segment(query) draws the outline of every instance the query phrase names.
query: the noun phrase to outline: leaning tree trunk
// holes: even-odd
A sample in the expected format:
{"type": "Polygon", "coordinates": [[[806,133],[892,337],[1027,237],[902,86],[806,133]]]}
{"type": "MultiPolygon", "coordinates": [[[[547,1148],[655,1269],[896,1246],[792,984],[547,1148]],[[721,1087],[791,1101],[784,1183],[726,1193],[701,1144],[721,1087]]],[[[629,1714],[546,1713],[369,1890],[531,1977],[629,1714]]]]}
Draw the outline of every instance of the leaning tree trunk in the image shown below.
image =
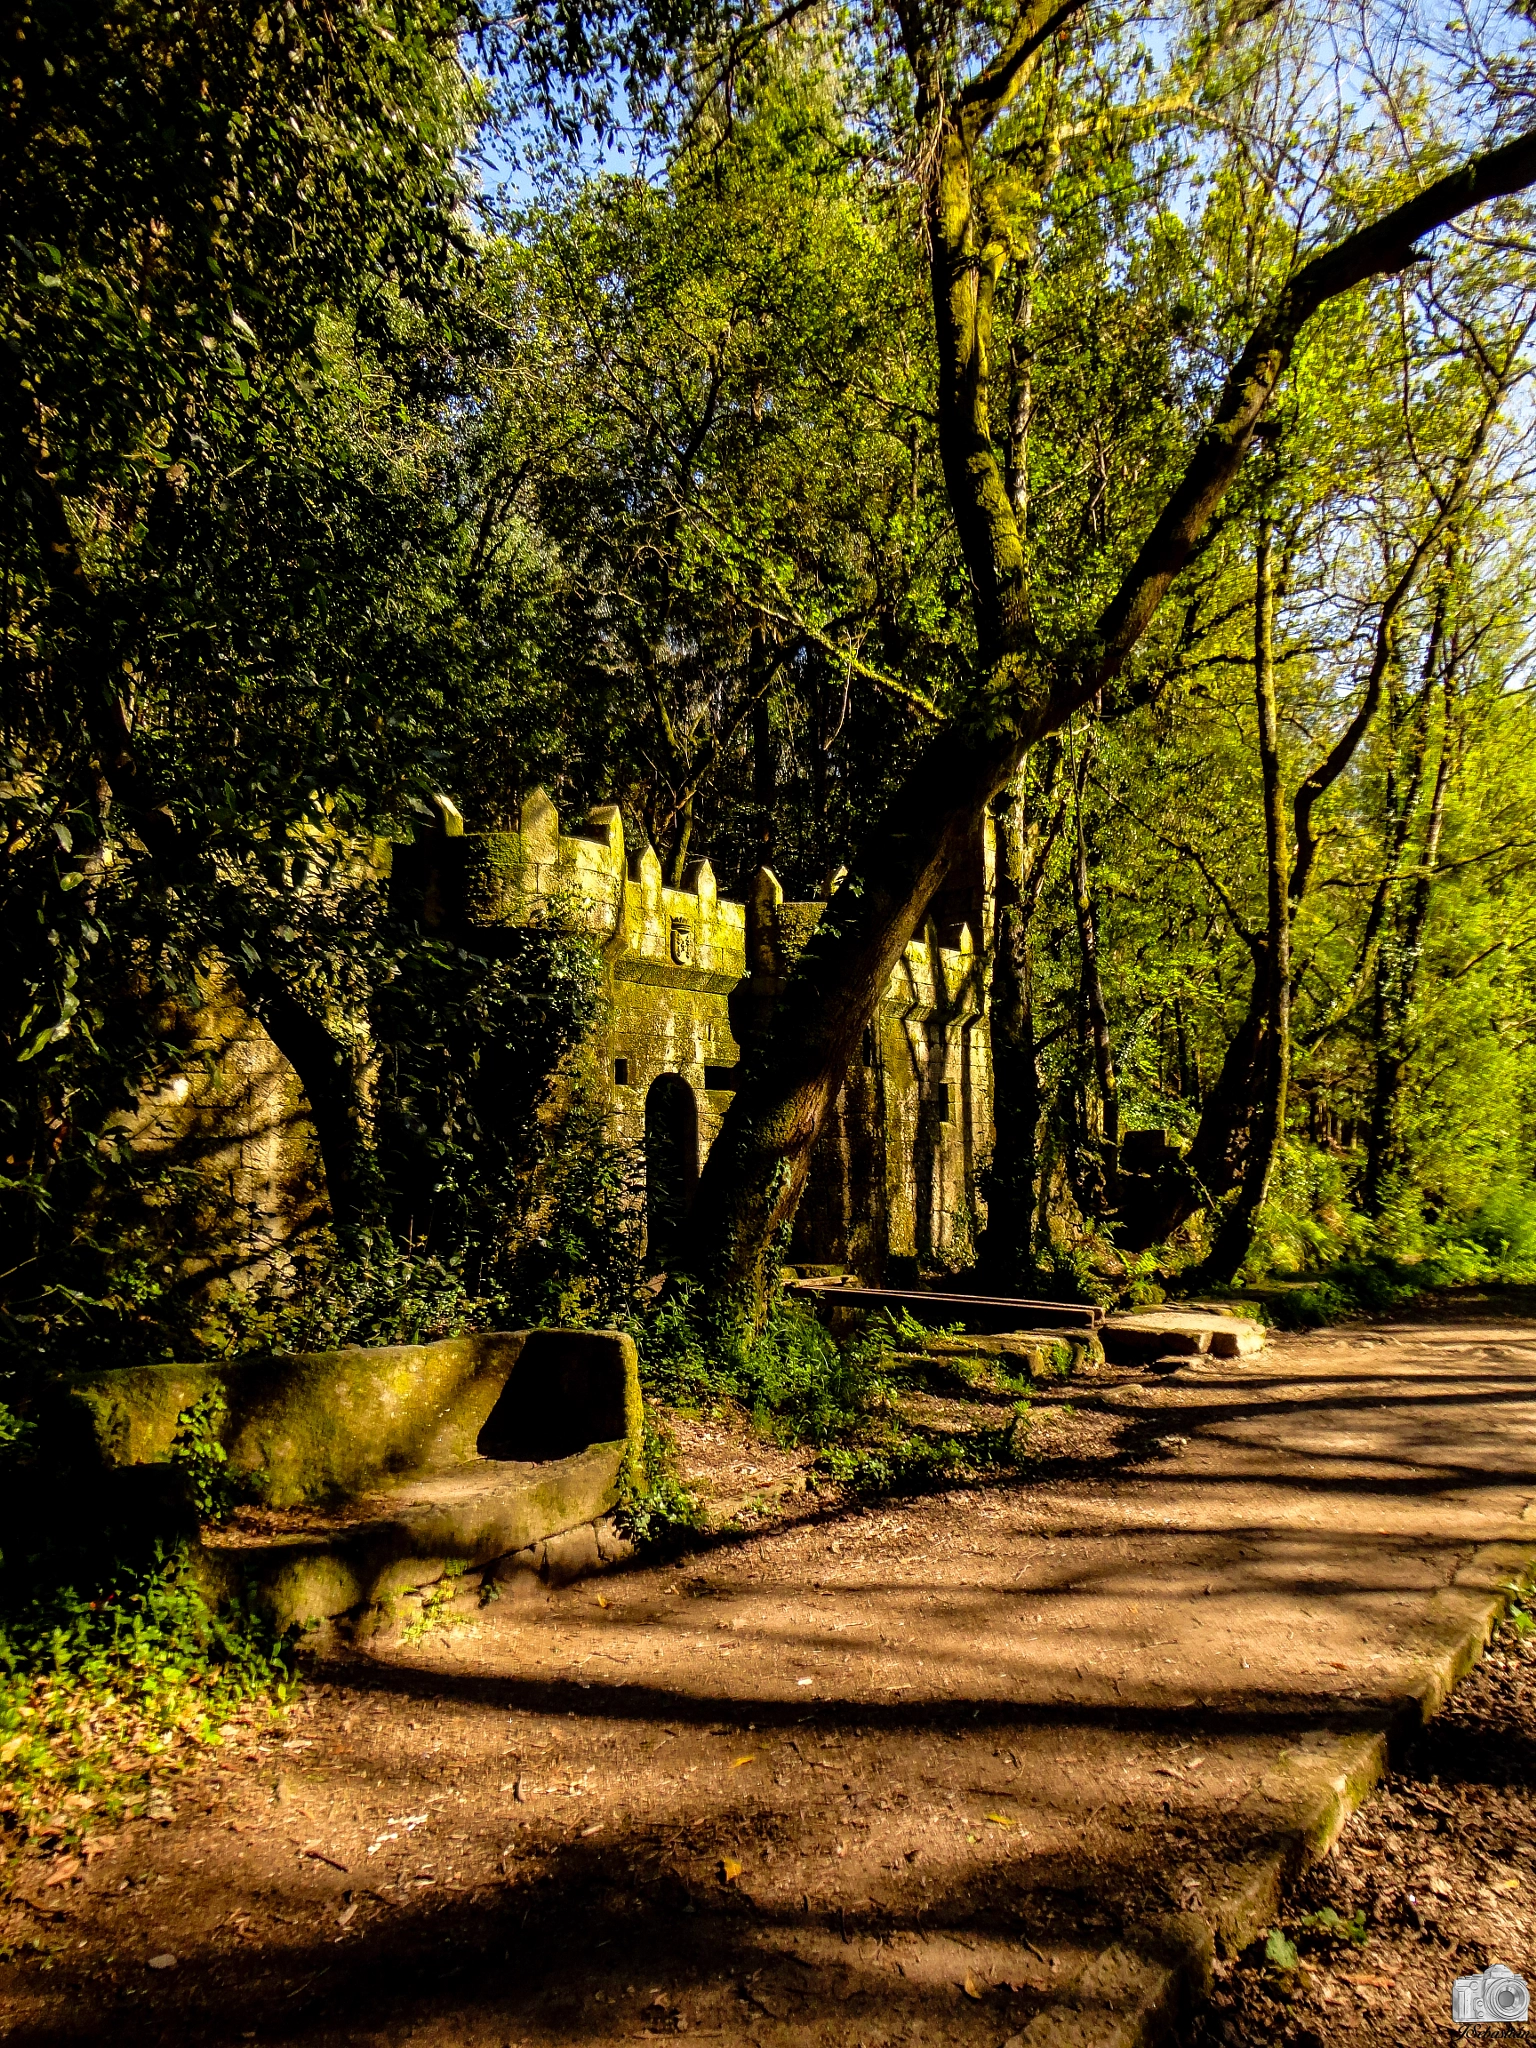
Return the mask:
{"type": "Polygon", "coordinates": [[[1041,648],[1031,617],[1023,541],[991,438],[993,299],[1008,250],[974,178],[974,152],[1049,51],[1060,23],[1053,0],[1032,0],[1018,14],[1004,50],[955,93],[923,9],[903,13],[903,35],[917,88],[917,117],[934,139],[926,157],[925,209],[936,338],[938,441],[949,503],[969,579],[979,654],[965,715],[932,739],[856,855],[789,979],[769,1028],[754,1046],[699,1185],[684,1264],[704,1283],[706,1308],[719,1327],[751,1333],[765,1318],[774,1253],[806,1183],[812,1148],[877,1002],[935,890],[1035,741],[1058,728],[1118,675],[1237,477],[1302,329],[1322,305],[1364,281],[1415,261],[1422,236],[1474,206],[1536,182],[1536,129],[1461,164],[1396,208],[1314,256],[1292,275],[1248,339],[1206,428],[1113,597],[1086,633],[1055,651],[1041,648]]]}
{"type": "Polygon", "coordinates": [[[806,1182],[814,1142],[896,965],[950,864],[962,853],[986,805],[1016,770],[1016,742],[977,739],[954,730],[932,744],[856,857],[790,976],[768,1028],[745,1049],[741,1079],[720,1134],[711,1149],[693,1207],[689,1270],[704,1284],[717,1317],[729,1325],[754,1325],[763,1311],[780,1236],[788,1229],[806,1182]]]}

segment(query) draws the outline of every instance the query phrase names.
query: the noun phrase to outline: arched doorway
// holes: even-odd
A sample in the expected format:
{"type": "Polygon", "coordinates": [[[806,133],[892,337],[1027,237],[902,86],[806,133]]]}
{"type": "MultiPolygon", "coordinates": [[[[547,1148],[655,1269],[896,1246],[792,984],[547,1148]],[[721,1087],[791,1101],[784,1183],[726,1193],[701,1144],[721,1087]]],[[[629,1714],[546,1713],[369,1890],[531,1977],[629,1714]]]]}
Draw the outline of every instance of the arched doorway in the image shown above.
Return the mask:
{"type": "Polygon", "coordinates": [[[652,1271],[663,1271],[674,1258],[697,1183],[699,1170],[699,1142],[697,1104],[693,1090],[679,1074],[660,1074],[647,1091],[645,1110],[645,1143],[647,1222],[647,1264],[652,1271]]]}

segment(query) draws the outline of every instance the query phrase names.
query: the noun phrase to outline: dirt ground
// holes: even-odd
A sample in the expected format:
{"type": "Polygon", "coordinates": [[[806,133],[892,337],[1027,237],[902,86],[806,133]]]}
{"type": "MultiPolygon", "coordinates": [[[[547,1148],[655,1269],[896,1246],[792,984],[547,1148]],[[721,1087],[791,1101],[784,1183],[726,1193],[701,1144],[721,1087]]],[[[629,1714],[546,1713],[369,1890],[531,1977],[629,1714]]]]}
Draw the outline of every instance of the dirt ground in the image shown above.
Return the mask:
{"type": "MultiPolygon", "coordinates": [[[[804,1492],[804,1463],[718,1424],[690,1425],[684,1460],[745,1526],[688,1557],[452,1615],[427,1637],[330,1658],[283,1726],[239,1740],[177,1781],[157,1819],[127,1824],[90,1859],[26,1865],[0,1939],[36,1943],[0,1969],[0,2012],[10,2040],[534,2048],[696,2034],[775,2047],[953,2041],[1003,2048],[1124,1925],[1200,1905],[1221,1869],[1268,1840],[1264,1788],[1288,1757],[1389,1716],[1415,1681],[1446,1597],[1477,1545],[1508,1535],[1536,1491],[1536,1324],[1487,1307],[1461,1318],[1283,1340],[1256,1361],[1208,1361],[1142,1385],[1123,1373],[1063,1390],[1037,1427],[1033,1471],[865,1508],[804,1492]]],[[[1449,2017],[1449,1981],[1470,1954],[1523,1964],[1532,1719],[1524,1657],[1474,1680],[1392,1790],[1370,1806],[1311,1885],[1342,1912],[1357,1897],[1374,1917],[1369,1944],[1279,1982],[1247,1960],[1226,1968],[1201,2043],[1379,2039],[1449,2017]]]]}

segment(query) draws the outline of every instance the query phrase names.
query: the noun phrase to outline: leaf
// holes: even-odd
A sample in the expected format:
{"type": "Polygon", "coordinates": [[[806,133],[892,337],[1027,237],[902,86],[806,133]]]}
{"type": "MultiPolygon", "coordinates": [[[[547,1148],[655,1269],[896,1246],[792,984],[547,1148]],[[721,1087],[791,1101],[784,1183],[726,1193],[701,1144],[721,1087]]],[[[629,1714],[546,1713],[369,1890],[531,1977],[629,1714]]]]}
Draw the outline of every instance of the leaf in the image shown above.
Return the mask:
{"type": "Polygon", "coordinates": [[[748,1765],[756,1761],[757,1757],[755,1753],[741,1756],[731,1761],[729,1768],[734,1769],[748,1765]]]}
{"type": "Polygon", "coordinates": [[[999,1813],[989,1812],[983,1817],[988,1821],[1005,1828],[1015,1825],[1012,1819],[999,1813]]]}
{"type": "Polygon", "coordinates": [[[1270,1930],[1265,1943],[1265,1959],[1271,1966],[1288,1973],[1298,1967],[1299,1957],[1296,1948],[1280,1928],[1276,1927],[1270,1930]]]}
{"type": "Polygon", "coordinates": [[[963,1981],[963,1989],[966,1996],[974,2000],[981,2001],[984,1997],[984,1990],[978,1986],[973,1976],[968,1972],[963,1981]]]}
{"type": "Polygon", "coordinates": [[[727,1856],[720,1859],[720,1876],[723,1884],[732,1884],[742,1875],[743,1865],[739,1860],[727,1856]]]}

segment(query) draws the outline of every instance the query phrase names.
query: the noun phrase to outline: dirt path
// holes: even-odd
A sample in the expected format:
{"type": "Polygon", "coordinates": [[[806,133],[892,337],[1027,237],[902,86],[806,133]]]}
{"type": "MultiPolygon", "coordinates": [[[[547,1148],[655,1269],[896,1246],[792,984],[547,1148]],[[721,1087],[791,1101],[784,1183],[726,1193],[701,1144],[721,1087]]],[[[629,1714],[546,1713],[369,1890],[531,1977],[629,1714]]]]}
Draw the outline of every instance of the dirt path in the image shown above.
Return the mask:
{"type": "Polygon", "coordinates": [[[522,1606],[505,1599],[445,1635],[332,1665],[284,1732],[184,1781],[173,1820],[127,1826],[101,1857],[60,1885],[31,1872],[24,1915],[43,1949],[0,1972],[10,2039],[385,2044],[594,2044],[681,2032],[764,2044],[1090,2040],[1092,2019],[1054,2022],[1085,1968],[1121,1934],[1215,1907],[1274,1844],[1285,1784],[1345,1734],[1381,1727],[1423,1684],[1488,1580],[1478,1547],[1514,1538],[1536,1489],[1536,1324],[1488,1319],[1283,1340],[1254,1362],[1201,1362],[1160,1383],[1111,1389],[1084,1430],[1079,1474],[993,1483],[864,1510],[817,1511],[671,1567],[619,1573],[522,1606]]]}
{"type": "Polygon", "coordinates": [[[1282,1927],[1298,1958],[1293,1970],[1269,1966],[1257,1944],[1242,1958],[1219,1964],[1214,1994],[1189,2031],[1190,2048],[1371,2048],[1446,2039],[1453,1979],[1501,1961],[1536,1982],[1536,1950],[1531,1921],[1536,1908],[1536,1636],[1504,1632],[1485,1661],[1458,1688],[1446,1710],[1407,1748],[1399,1767],[1351,1822],[1336,1847],[1292,1892],[1282,1927]],[[1339,1920],[1364,1922],[1365,1942],[1318,1925],[1330,1909],[1339,1920]]]}

